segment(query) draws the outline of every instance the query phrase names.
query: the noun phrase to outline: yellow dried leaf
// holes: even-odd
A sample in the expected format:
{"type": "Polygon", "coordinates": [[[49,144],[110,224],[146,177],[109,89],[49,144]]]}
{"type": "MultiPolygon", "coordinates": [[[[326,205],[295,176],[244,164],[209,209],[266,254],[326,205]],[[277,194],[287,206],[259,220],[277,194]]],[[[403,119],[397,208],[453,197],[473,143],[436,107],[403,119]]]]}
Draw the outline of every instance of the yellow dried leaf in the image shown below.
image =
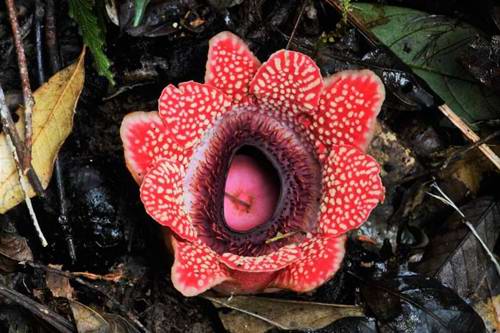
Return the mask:
{"type": "Polygon", "coordinates": [[[228,298],[214,297],[207,294],[203,297],[209,300],[218,308],[224,308],[231,309],[227,312],[219,312],[219,316],[225,328],[232,333],[265,333],[273,328],[277,328],[283,330],[292,330],[305,331],[318,330],[340,319],[348,317],[364,317],[363,310],[357,306],[299,301],[252,296],[232,296],[228,298]]]}
{"type": "MultiPolygon", "coordinates": [[[[75,108],[84,84],[84,59],[85,51],[82,52],[77,62],[58,72],[46,83],[34,92],[35,106],[33,110],[33,130],[32,165],[45,189],[48,184],[52,174],[54,162],[60,148],[72,129],[75,108]]],[[[25,200],[20,185],[16,165],[3,132],[0,136],[0,215],[25,200]]],[[[24,137],[24,126],[22,118],[15,125],[21,138],[24,137]]],[[[29,193],[30,197],[36,196],[34,190],[30,188],[29,193]]],[[[22,115],[22,110],[18,114],[22,115]]]]}

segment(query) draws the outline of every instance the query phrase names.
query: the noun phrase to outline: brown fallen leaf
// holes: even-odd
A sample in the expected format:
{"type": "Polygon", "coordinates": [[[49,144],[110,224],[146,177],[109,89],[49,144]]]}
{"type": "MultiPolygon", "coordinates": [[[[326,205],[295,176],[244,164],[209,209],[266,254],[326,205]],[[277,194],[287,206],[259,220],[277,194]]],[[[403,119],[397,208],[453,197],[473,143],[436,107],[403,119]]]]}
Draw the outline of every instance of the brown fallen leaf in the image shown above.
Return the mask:
{"type": "MultiPolygon", "coordinates": [[[[46,277],[46,282],[47,286],[51,292],[54,297],[62,297],[68,299],[73,299],[73,295],[74,291],[73,287],[71,286],[68,278],[59,274],[48,271],[46,277]]],[[[61,270],[63,265],[55,265],[49,264],[49,267],[54,269],[61,270]]]]}
{"type": "MultiPolygon", "coordinates": [[[[33,131],[32,164],[45,189],[48,184],[52,174],[54,161],[61,146],[72,130],[74,111],[84,84],[84,59],[85,51],[82,52],[77,62],[55,74],[50,80],[34,92],[35,106],[33,112],[33,131]]],[[[7,211],[24,200],[23,192],[20,186],[16,166],[4,134],[0,134],[0,214],[7,211]]],[[[20,137],[24,137],[23,113],[21,108],[18,112],[21,119],[15,124],[20,137]]],[[[32,197],[36,194],[30,186],[28,195],[32,197]]]]}
{"type": "Polygon", "coordinates": [[[2,227],[0,234],[0,271],[5,273],[14,272],[18,263],[22,261],[26,261],[33,260],[33,255],[26,239],[18,234],[13,226],[8,223],[2,227]]]}
{"type": "Polygon", "coordinates": [[[226,298],[219,297],[203,296],[219,308],[227,308],[231,310],[227,313],[219,312],[220,318],[224,326],[229,332],[236,333],[263,333],[273,328],[278,328],[282,330],[315,330],[320,329],[334,322],[339,319],[347,317],[364,317],[363,310],[359,307],[355,306],[310,302],[288,300],[249,296],[238,296],[226,298]]]}
{"type": "Polygon", "coordinates": [[[368,153],[376,159],[382,167],[381,176],[386,187],[388,187],[399,182],[405,177],[416,172],[420,168],[419,164],[411,150],[403,145],[397,135],[386,126],[378,121],[375,127],[373,140],[368,148],[368,153]]]}
{"type": "Polygon", "coordinates": [[[139,331],[126,319],[120,316],[106,313],[101,315],[100,313],[81,303],[74,301],[70,301],[70,305],[71,309],[78,333],[138,333],[139,331]]]}
{"type": "Polygon", "coordinates": [[[498,332],[500,329],[500,295],[496,295],[489,298],[483,302],[478,303],[474,305],[474,308],[478,314],[482,317],[488,330],[491,332],[498,332]]]}

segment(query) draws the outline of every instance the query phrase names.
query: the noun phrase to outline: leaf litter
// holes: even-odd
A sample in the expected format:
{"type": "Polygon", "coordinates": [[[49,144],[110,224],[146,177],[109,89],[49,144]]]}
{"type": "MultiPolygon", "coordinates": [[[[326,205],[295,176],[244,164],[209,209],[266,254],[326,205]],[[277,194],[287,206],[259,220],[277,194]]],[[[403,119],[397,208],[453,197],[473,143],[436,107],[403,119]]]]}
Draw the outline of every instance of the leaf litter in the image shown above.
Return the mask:
{"type": "MultiPolygon", "coordinates": [[[[333,72],[341,69],[367,67],[379,72],[394,98],[380,115],[380,130],[373,144],[373,154],[383,164],[388,192],[387,201],[373,213],[367,226],[352,237],[344,268],[334,279],[315,292],[307,295],[274,294],[271,308],[276,311],[288,308],[275,303],[301,304],[305,311],[281,311],[282,327],[334,332],[357,331],[363,332],[390,331],[408,332],[434,328],[438,331],[483,330],[481,319],[460,297],[471,302],[490,328],[495,308],[497,276],[482,247],[461,222],[448,217],[453,211],[424,193],[433,176],[469,219],[482,240],[496,254],[494,246],[498,238],[498,223],[484,202],[496,202],[494,181],[499,178],[482,158],[467,152],[440,172],[436,170],[457,147],[468,146],[456,132],[440,123],[442,119],[426,111],[434,107],[428,88],[417,81],[387,55],[374,53],[357,29],[336,27],[331,18],[348,17],[329,8],[330,1],[311,1],[301,19],[297,21],[302,3],[262,5],[253,1],[218,2],[217,8],[192,0],[187,2],[171,1],[151,2],[144,7],[143,18],[137,26],[133,27],[134,7],[115,6],[120,30],[108,24],[104,33],[115,41],[104,50],[102,42],[98,47],[108,56],[107,70],[113,69],[119,93],[111,98],[106,81],[98,78],[92,67],[88,68],[72,134],[59,154],[65,169],[65,177],[78,259],[74,265],[68,260],[61,233],[52,222],[57,216],[47,207],[48,199],[34,201],[51,244],[45,251],[37,245],[19,207],[11,208],[5,218],[16,222],[19,232],[12,230],[6,242],[0,241],[0,259],[7,258],[8,275],[1,275],[3,290],[21,290],[42,305],[49,305],[47,317],[29,307],[25,314],[5,310],[0,318],[0,328],[13,328],[4,318],[16,318],[11,325],[33,327],[35,319],[46,324],[54,313],[62,314],[81,330],[88,329],[124,331],[149,330],[156,332],[212,332],[258,325],[267,329],[275,325],[237,310],[218,309],[203,299],[185,300],[172,289],[165,268],[169,258],[154,235],[158,234],[135,203],[137,198],[123,168],[116,126],[128,111],[155,109],[155,97],[166,83],[195,78],[201,80],[207,38],[222,29],[230,29],[245,37],[261,59],[290,42],[290,47],[318,55],[323,72],[333,72]],[[356,310],[357,317],[330,315],[321,318],[326,326],[313,324],[321,311],[341,311],[334,306],[339,303],[356,310]],[[428,258],[440,264],[439,273],[426,271],[426,276],[435,276],[439,281],[407,272],[429,263],[428,258]],[[476,289],[464,272],[473,273],[482,280],[476,289]],[[462,262],[472,248],[478,255],[477,262],[462,262]],[[52,269],[66,272],[68,278],[47,270],[49,263],[61,265],[52,269]],[[140,85],[135,84],[140,68],[147,68],[140,85]],[[454,246],[437,250],[444,240],[453,240],[454,246]],[[317,42],[324,33],[335,38],[322,44],[317,42]],[[24,286],[15,283],[15,276],[22,277],[24,286]],[[451,277],[468,283],[451,283],[451,277]],[[409,131],[417,123],[421,131],[409,131]],[[301,316],[301,326],[293,321],[301,316]],[[432,299],[428,305],[421,301],[432,299]],[[293,41],[288,38],[295,31],[293,41]]],[[[80,45],[74,25],[60,39],[62,54],[68,63],[77,57],[80,45]]],[[[267,297],[245,296],[248,302],[237,305],[247,313],[267,297]]],[[[436,34],[425,54],[432,55],[441,46],[443,35],[436,34]]],[[[438,24],[442,16],[411,21],[416,25],[438,24]]],[[[468,47],[465,42],[435,55],[453,54],[468,47]]],[[[477,117],[488,122],[474,123],[487,132],[490,117],[477,117]]],[[[69,23],[64,7],[59,9],[62,25],[69,23]]],[[[483,89],[482,83],[471,76],[467,82],[483,89]]],[[[480,107],[471,107],[468,112],[483,113],[480,107]]],[[[6,85],[8,94],[12,93],[12,86],[6,85]]],[[[13,309],[0,302],[0,308],[13,309]]],[[[226,305],[228,298],[218,300],[226,305]]],[[[429,12],[436,9],[420,7],[429,12]]],[[[412,29],[407,23],[401,28],[412,29]]],[[[358,4],[352,3],[353,12],[358,4]]]]}

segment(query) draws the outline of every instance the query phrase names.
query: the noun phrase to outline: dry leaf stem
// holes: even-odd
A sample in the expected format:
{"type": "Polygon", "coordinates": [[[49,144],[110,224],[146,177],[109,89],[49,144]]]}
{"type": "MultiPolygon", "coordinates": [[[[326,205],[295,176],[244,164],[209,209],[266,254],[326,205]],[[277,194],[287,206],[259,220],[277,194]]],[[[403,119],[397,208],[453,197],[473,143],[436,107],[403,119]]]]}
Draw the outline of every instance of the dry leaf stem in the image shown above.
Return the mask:
{"type": "Polygon", "coordinates": [[[80,277],[82,276],[80,272],[72,273],[74,272],[65,271],[52,267],[30,261],[24,262],[24,264],[33,268],[41,270],[50,273],[57,274],[72,280],[102,295],[108,299],[111,304],[110,307],[114,307],[118,309],[121,314],[125,316],[137,326],[142,332],[149,333],[149,330],[140,322],[138,318],[125,307],[122,302],[120,302],[109,293],[103,290],[97,286],[84,280],[80,277]]]}
{"type": "MultiPolygon", "coordinates": [[[[448,105],[444,104],[438,107],[438,109],[457,127],[458,127],[467,139],[475,143],[481,140],[479,136],[457,115],[453,111],[448,105]]],[[[478,147],[485,156],[500,170],[500,157],[496,155],[493,151],[488,145],[483,143],[478,147]]]]}
{"type": "Polygon", "coordinates": [[[18,60],[19,72],[21,78],[25,110],[24,111],[25,127],[24,150],[24,155],[21,155],[22,171],[26,174],[30,168],[31,164],[31,158],[32,136],[33,131],[32,126],[32,113],[34,105],[34,101],[31,89],[27,64],[18,21],[14,0],[5,0],[8,11],[12,32],[18,60]]]}
{"type": "Polygon", "coordinates": [[[439,184],[435,183],[435,182],[431,184],[431,188],[437,189],[438,194],[427,192],[427,194],[436,199],[453,208],[462,218],[462,222],[467,226],[483,248],[494,265],[498,275],[500,276],[500,265],[495,256],[488,247],[477,232],[472,224],[468,221],[466,217],[463,213],[453,201],[447,195],[438,185],[439,184]]]}
{"type": "MultiPolygon", "coordinates": [[[[42,22],[45,15],[45,37],[52,74],[54,74],[60,70],[60,63],[57,40],[56,28],[54,14],[54,5],[53,1],[47,1],[47,7],[44,11],[42,0],[36,0],[36,15],[35,19],[36,41],[36,48],[37,68],[39,80],[39,85],[42,86],[45,82],[45,74],[43,56],[42,29],[42,22]]],[[[61,164],[57,156],[54,165],[54,170],[56,181],[59,200],[59,215],[57,221],[62,230],[70,258],[73,264],[76,262],[76,253],[73,239],[71,226],[68,219],[67,213],[68,207],[63,180],[61,164]]]]}
{"type": "MultiPolygon", "coordinates": [[[[41,242],[42,246],[46,247],[48,244],[39,225],[37,217],[32,205],[28,192],[29,192],[29,186],[24,173],[23,174],[21,161],[18,152],[18,147],[15,146],[13,136],[17,135],[10,113],[7,107],[3,90],[0,85],[0,112],[2,125],[6,136],[6,140],[16,163],[20,184],[23,192],[24,198],[26,204],[33,224],[36,230],[38,236],[41,242]]],[[[18,136],[16,140],[20,140],[18,136]]]]}
{"type": "Polygon", "coordinates": [[[50,64],[52,73],[56,73],[60,69],[61,65],[58,46],[57,38],[55,17],[54,0],[47,0],[45,10],[45,41],[47,48],[48,55],[48,59],[50,64]]]}
{"type": "Polygon", "coordinates": [[[302,6],[301,7],[297,18],[290,36],[285,49],[287,50],[289,49],[294,38],[298,27],[305,10],[306,7],[309,1],[310,0],[303,0],[302,6]]]}
{"type": "Polygon", "coordinates": [[[74,332],[74,329],[72,323],[46,306],[33,300],[30,298],[0,283],[0,298],[8,300],[13,303],[27,310],[34,315],[39,318],[46,322],[59,332],[64,333],[70,333],[74,332]]]}

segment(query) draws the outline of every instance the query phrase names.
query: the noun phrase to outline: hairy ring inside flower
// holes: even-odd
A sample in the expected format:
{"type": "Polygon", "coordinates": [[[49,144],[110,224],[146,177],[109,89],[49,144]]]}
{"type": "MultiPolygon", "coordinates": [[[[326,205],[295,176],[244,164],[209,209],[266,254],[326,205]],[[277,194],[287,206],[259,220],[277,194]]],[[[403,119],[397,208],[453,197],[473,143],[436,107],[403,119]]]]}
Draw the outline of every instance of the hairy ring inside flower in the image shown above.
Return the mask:
{"type": "Polygon", "coordinates": [[[272,110],[260,109],[254,105],[236,108],[222,117],[204,137],[204,143],[198,148],[188,169],[188,185],[191,190],[187,195],[190,205],[186,208],[192,212],[193,222],[203,241],[218,253],[230,252],[240,255],[250,255],[254,256],[267,254],[288,243],[299,240],[315,225],[320,202],[321,170],[312,148],[298,137],[295,132],[282,122],[272,116],[272,110]],[[293,234],[293,237],[272,242],[267,241],[279,234],[293,234]],[[241,215],[245,216],[245,209],[249,210],[246,219],[240,220],[241,215]]]}

